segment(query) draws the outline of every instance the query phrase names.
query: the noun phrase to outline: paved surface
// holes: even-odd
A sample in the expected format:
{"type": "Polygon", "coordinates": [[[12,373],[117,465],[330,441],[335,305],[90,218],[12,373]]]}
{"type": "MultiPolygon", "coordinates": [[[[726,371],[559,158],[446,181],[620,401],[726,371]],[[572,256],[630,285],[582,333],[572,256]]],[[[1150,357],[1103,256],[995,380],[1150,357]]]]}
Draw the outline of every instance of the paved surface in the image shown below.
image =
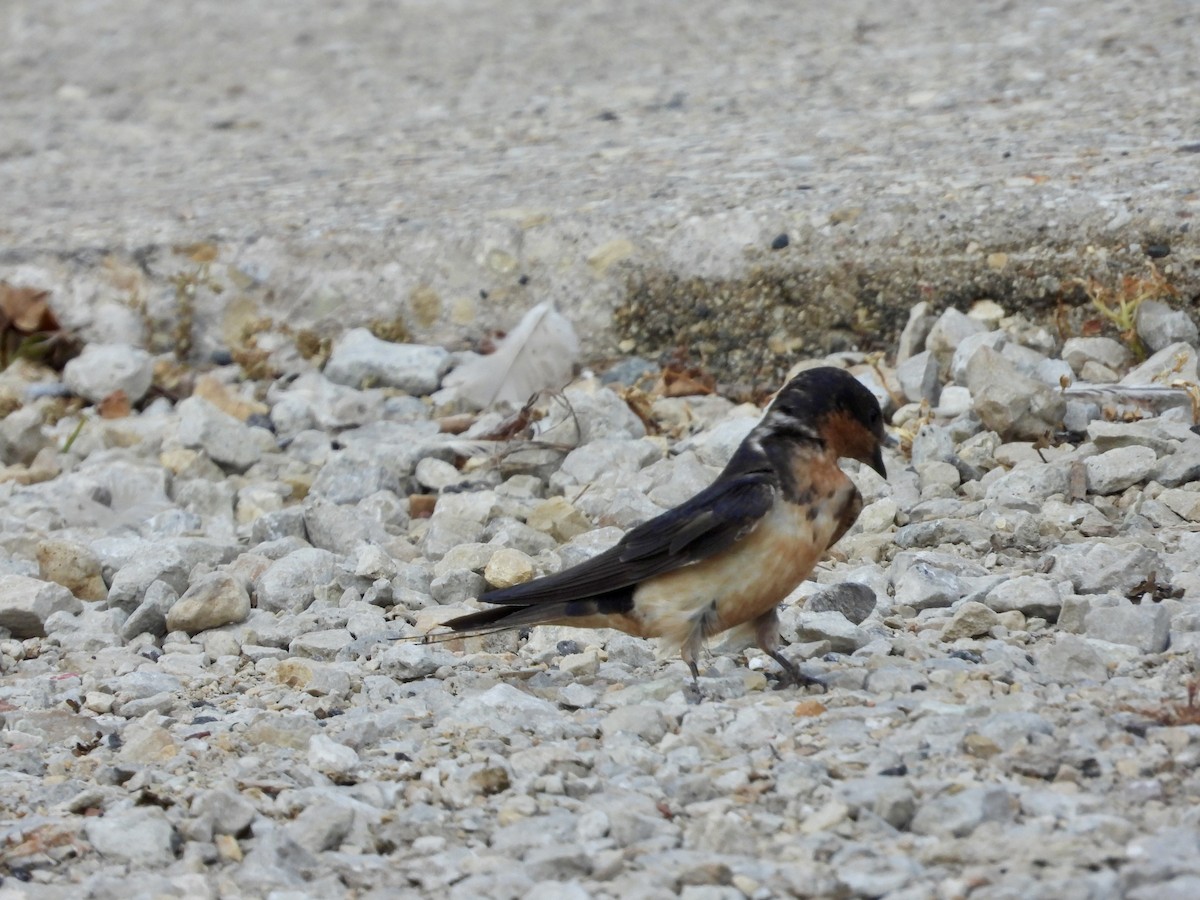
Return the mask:
{"type": "MultiPolygon", "coordinates": [[[[208,331],[259,308],[290,322],[332,325],[399,316],[418,340],[451,341],[512,320],[531,303],[553,296],[582,324],[591,352],[650,349],[611,315],[634,292],[651,303],[675,275],[743,286],[762,268],[799,277],[798,299],[837,306],[851,319],[863,302],[902,310],[921,297],[947,302],[991,295],[1012,306],[1046,299],[1070,276],[1142,270],[1148,245],[1171,250],[1160,264],[1187,296],[1200,292],[1200,243],[1191,227],[1200,200],[1200,6],[1189,0],[1138,6],[1106,0],[809,4],[702,0],[685,4],[432,2],[204,0],[184,5],[153,0],[6,0],[0,17],[0,277],[53,286],[63,317],[94,336],[120,332],[118,307],[138,293],[162,323],[174,314],[169,276],[192,265],[171,247],[213,240],[227,291],[203,301],[199,322],[208,331]],[[771,241],[786,232],[790,245],[772,252],[771,241]]],[[[658,310],[686,320],[694,285],[658,310]]]]}

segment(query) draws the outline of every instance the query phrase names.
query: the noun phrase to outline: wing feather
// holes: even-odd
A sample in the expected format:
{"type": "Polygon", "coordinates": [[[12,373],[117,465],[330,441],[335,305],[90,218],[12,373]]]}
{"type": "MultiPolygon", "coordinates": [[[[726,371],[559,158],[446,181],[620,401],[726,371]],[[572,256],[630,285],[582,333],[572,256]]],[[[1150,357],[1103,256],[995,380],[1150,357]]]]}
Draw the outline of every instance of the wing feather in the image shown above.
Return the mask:
{"type": "Polygon", "coordinates": [[[561,573],[483,595],[480,599],[488,603],[525,605],[554,601],[578,600],[610,592],[706,559],[732,546],[751,532],[771,508],[776,491],[768,472],[753,472],[732,477],[720,478],[709,487],[681,505],[631,530],[615,546],[593,558],[561,573]]]}

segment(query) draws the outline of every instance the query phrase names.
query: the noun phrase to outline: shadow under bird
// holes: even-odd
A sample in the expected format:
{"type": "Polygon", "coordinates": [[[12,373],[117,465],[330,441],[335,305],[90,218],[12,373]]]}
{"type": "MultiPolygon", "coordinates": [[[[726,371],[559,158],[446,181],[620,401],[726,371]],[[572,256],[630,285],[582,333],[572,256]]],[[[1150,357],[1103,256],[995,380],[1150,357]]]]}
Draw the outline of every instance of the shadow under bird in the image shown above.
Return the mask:
{"type": "MultiPolygon", "coordinates": [[[[758,646],[782,667],[788,680],[795,685],[814,682],[782,655],[777,605],[808,577],[825,552],[843,536],[862,510],[861,495],[837,463],[841,457],[860,461],[887,478],[881,447],[887,443],[880,406],[871,392],[849,373],[831,366],[804,370],[782,388],[713,483],[684,503],[631,530],[612,548],[568,570],[482,595],[481,600],[495,606],[441,623],[455,632],[468,636],[544,624],[612,628],[643,638],[660,638],[678,650],[693,675],[693,689],[698,689],[697,659],[706,638],[737,627],[752,628],[758,646]]],[[[450,638],[452,634],[426,637],[433,640],[450,638]]]]}

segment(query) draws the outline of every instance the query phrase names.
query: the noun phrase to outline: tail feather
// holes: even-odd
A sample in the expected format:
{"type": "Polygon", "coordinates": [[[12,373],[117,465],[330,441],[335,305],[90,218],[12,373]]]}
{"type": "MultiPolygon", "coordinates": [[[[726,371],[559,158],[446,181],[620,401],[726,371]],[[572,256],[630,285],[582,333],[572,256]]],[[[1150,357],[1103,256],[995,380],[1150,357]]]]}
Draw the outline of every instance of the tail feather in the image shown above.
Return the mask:
{"type": "Polygon", "coordinates": [[[503,606],[486,609],[455,618],[442,623],[456,632],[473,631],[483,628],[510,629],[550,623],[569,616],[568,607],[579,604],[577,602],[560,601],[527,606],[503,606]]]}
{"type": "Polygon", "coordinates": [[[555,623],[566,624],[571,620],[629,612],[633,607],[633,588],[623,588],[618,590],[582,599],[560,600],[523,605],[504,605],[478,611],[451,619],[440,624],[452,631],[438,634],[424,635],[423,642],[438,642],[465,636],[479,636],[526,627],[555,623]]]}
{"type": "Polygon", "coordinates": [[[491,627],[485,626],[457,631],[434,632],[399,638],[396,640],[401,643],[432,644],[444,643],[465,638],[482,637],[514,630],[517,626],[500,625],[491,627]]]}

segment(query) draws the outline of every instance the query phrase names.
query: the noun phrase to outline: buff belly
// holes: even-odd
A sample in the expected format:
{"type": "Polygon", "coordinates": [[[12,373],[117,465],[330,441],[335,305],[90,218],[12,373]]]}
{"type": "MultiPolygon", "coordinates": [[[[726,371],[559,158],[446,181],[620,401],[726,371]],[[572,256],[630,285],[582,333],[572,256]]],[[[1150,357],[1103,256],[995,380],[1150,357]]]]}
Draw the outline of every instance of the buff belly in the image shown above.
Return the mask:
{"type": "Polygon", "coordinates": [[[606,624],[638,636],[664,638],[668,644],[680,647],[701,638],[747,623],[770,611],[807,577],[826,550],[838,524],[844,501],[821,504],[817,517],[809,519],[810,506],[779,502],[751,533],[722,554],[653,579],[639,587],[634,597],[634,612],[618,617],[610,617],[606,624]]]}

